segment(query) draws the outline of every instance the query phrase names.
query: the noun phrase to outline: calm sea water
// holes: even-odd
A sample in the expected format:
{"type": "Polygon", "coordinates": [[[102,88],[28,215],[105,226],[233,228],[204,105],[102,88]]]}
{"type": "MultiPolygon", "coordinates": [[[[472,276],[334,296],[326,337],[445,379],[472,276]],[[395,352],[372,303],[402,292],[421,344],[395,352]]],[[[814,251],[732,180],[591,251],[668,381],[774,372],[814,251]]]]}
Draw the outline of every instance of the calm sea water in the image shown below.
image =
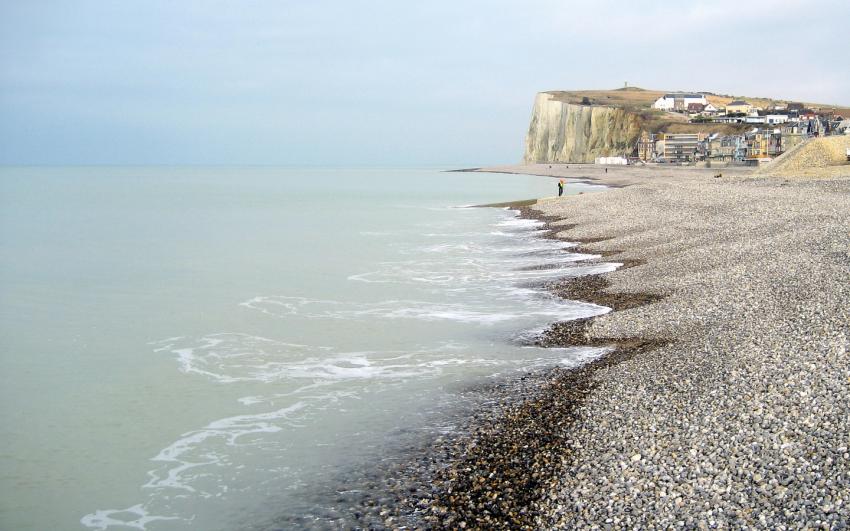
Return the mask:
{"type": "MultiPolygon", "coordinates": [[[[539,238],[536,225],[502,209],[458,208],[465,205],[553,195],[555,180],[541,177],[439,172],[434,170],[333,170],[262,168],[7,168],[0,170],[0,434],[0,529],[182,529],[221,530],[260,526],[282,514],[310,511],[308,492],[358,463],[376,459],[400,431],[428,427],[462,385],[550,364],[573,365],[600,353],[592,349],[537,349],[522,342],[555,321],[602,313],[605,308],[555,299],[530,284],[544,279],[612,269],[613,265],[585,265],[561,243],[539,238]],[[543,263],[556,269],[529,269],[543,263]]],[[[595,187],[571,183],[567,192],[592,191],[595,187]]]]}

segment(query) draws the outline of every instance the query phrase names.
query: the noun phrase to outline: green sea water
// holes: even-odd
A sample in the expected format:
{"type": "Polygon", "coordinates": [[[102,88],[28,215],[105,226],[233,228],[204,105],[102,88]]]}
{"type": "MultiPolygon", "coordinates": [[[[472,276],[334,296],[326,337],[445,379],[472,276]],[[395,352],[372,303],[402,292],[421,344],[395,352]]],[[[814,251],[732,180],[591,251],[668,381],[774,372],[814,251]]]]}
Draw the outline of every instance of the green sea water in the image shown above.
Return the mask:
{"type": "MultiPolygon", "coordinates": [[[[317,489],[357,463],[377,458],[399,430],[427,429],[460,386],[485,379],[509,377],[534,366],[575,365],[600,353],[592,349],[541,349],[528,346],[529,340],[554,321],[602,313],[605,308],[555,299],[535,286],[548,279],[612,269],[610,264],[586,265],[562,243],[539,238],[538,226],[503,208],[463,208],[467,205],[555,195],[554,178],[476,173],[448,173],[430,169],[353,169],[110,167],[0,168],[0,493],[0,528],[13,530],[76,529],[227,529],[259,527],[281,515],[316,512],[317,489]]],[[[566,193],[593,192],[599,187],[569,183],[566,193]]]]}

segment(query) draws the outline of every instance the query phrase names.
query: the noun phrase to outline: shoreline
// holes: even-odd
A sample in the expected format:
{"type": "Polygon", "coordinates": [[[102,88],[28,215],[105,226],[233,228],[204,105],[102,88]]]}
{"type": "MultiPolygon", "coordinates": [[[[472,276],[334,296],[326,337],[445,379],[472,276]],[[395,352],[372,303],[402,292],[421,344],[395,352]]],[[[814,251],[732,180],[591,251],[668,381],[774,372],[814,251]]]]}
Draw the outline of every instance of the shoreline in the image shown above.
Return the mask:
{"type": "MultiPolygon", "coordinates": [[[[568,368],[557,366],[526,372],[523,376],[505,378],[474,385],[461,392],[461,396],[472,396],[470,408],[451,412],[456,428],[446,435],[427,436],[414,445],[400,449],[391,462],[377,464],[366,489],[358,482],[340,492],[363,492],[363,498],[352,500],[354,515],[362,528],[376,529],[413,528],[447,529],[470,528],[494,528],[531,529],[546,510],[544,501],[558,481],[557,470],[578,448],[572,447],[568,429],[576,412],[596,386],[594,375],[668,343],[667,339],[619,338],[594,338],[587,332],[595,317],[551,323],[532,345],[547,348],[594,347],[607,349],[601,355],[577,367],[568,368]]],[[[602,293],[607,284],[602,273],[574,277],[567,276],[541,284],[537,287],[558,297],[606,305],[615,310],[640,306],[659,300],[654,294],[632,294],[602,293]]],[[[584,253],[596,255],[583,263],[608,263],[604,257],[615,253],[599,253],[583,249],[583,245],[602,240],[557,237],[558,227],[551,224],[552,220],[519,201],[494,207],[512,206],[518,217],[542,221],[546,232],[536,237],[577,244],[563,249],[569,253],[584,253]]],[[[622,259],[620,269],[640,265],[639,260],[622,259]]]]}
{"type": "MultiPolygon", "coordinates": [[[[430,478],[433,488],[429,495],[419,499],[415,511],[419,520],[434,529],[481,528],[532,529],[546,509],[544,502],[558,481],[557,472],[579,449],[572,445],[569,430],[582,403],[595,389],[594,375],[639,355],[647,353],[669,342],[665,339],[591,337],[588,330],[595,317],[552,323],[534,344],[545,348],[600,347],[609,349],[600,356],[576,368],[551,367],[535,373],[528,373],[517,381],[503,381],[490,391],[492,399],[500,404],[500,408],[479,410],[458,437],[439,446],[437,452],[445,456],[446,464],[430,478]]],[[[607,285],[602,273],[549,281],[539,287],[559,297],[608,306],[613,310],[650,304],[658,299],[652,294],[602,293],[601,288],[607,285]]],[[[606,262],[605,256],[613,253],[593,253],[579,246],[590,242],[558,237],[558,227],[551,225],[551,219],[523,205],[516,208],[519,217],[545,222],[543,238],[579,244],[566,252],[595,254],[599,257],[581,262],[606,262]]],[[[637,266],[639,262],[625,259],[619,269],[637,266]]]]}
{"type": "MultiPolygon", "coordinates": [[[[516,383],[504,382],[505,388],[498,391],[498,400],[509,404],[504,411],[484,411],[459,438],[441,451],[449,455],[447,467],[433,479],[436,489],[426,503],[419,503],[420,518],[432,529],[490,529],[494,528],[535,529],[548,510],[547,503],[559,482],[558,471],[580,451],[570,436],[571,429],[577,421],[579,408],[596,388],[595,376],[637,356],[644,355],[671,342],[667,339],[647,339],[639,337],[593,337],[589,331],[596,316],[552,323],[534,344],[545,348],[600,347],[609,349],[600,356],[576,368],[553,367],[520,378],[524,387],[533,386],[535,390],[515,394],[516,383]]],[[[664,297],[648,293],[620,293],[603,291],[611,285],[602,273],[572,277],[566,277],[545,283],[541,288],[561,298],[608,306],[614,311],[646,305],[664,297]]],[[[558,236],[557,218],[546,216],[521,201],[504,206],[513,206],[521,218],[543,221],[546,232],[539,237],[578,244],[565,250],[572,253],[593,254],[599,256],[581,263],[606,262],[605,257],[622,253],[618,251],[600,253],[586,249],[585,244],[602,241],[606,238],[570,238],[558,236]]],[[[643,261],[626,258],[618,261],[620,269],[639,266],[643,261]]]]}
{"type": "MultiPolygon", "coordinates": [[[[594,387],[594,373],[614,366],[642,352],[648,352],[665,342],[635,338],[590,338],[584,332],[594,318],[582,318],[550,325],[535,341],[519,344],[548,348],[592,347],[604,349],[600,355],[577,367],[552,366],[528,370],[517,376],[505,376],[464,384],[458,389],[459,406],[438,419],[440,425],[451,425],[452,429],[444,433],[425,432],[419,437],[387,450],[383,459],[342,475],[333,489],[337,492],[336,503],[325,515],[345,526],[357,521],[357,529],[441,529],[510,527],[527,529],[532,527],[542,508],[534,508],[557,480],[552,463],[560,462],[566,444],[562,430],[567,424],[562,418],[570,416],[594,387]]],[[[602,280],[601,275],[592,274],[576,277],[564,277],[535,284],[535,289],[577,301],[577,296],[566,297],[567,290],[587,290],[602,280]]],[[[557,229],[528,207],[513,208],[518,217],[543,221],[545,233],[535,234],[536,238],[564,241],[579,245],[584,243],[556,237],[557,229]]],[[[280,518],[278,525],[310,528],[310,520],[295,515],[292,519],[280,518]]],[[[608,263],[600,253],[581,264],[608,263]]],[[[641,305],[639,300],[627,295],[618,304],[641,305]]],[[[571,245],[560,249],[569,254],[586,252],[571,245]]]]}
{"type": "Polygon", "coordinates": [[[578,249],[625,265],[610,273],[555,282],[550,289],[560,295],[607,305],[613,312],[587,320],[553,324],[542,340],[547,346],[619,344],[615,351],[573,370],[553,369],[528,377],[525,394],[508,392],[511,404],[472,418],[468,435],[436,447],[445,457],[431,491],[412,506],[412,516],[431,528],[582,528],[590,526],[720,528],[840,527],[850,522],[850,419],[850,281],[850,178],[801,179],[740,175],[715,179],[709,170],[683,169],[658,175],[641,169],[607,177],[622,185],[599,194],[574,195],[517,206],[552,229],[549,236],[579,243],[578,249]]]}
{"type": "Polygon", "coordinates": [[[562,468],[545,509],[533,528],[580,528],[592,525],[667,527],[785,527],[846,525],[850,519],[850,455],[847,451],[850,429],[846,416],[850,400],[850,342],[850,276],[850,179],[842,177],[813,180],[742,175],[717,179],[691,168],[672,175],[642,175],[642,169],[624,173],[627,187],[598,194],[543,201],[532,207],[569,240],[586,239],[585,252],[604,254],[607,260],[637,259],[643,266],[609,272],[578,291],[579,296],[601,295],[617,305],[615,293],[651,293],[656,299],[649,305],[628,306],[594,319],[583,333],[592,338],[673,338],[647,355],[634,357],[598,375],[597,386],[583,404],[584,413],[574,425],[583,452],[562,468]]]}
{"type": "MultiPolygon", "coordinates": [[[[469,476],[458,467],[468,458],[470,445],[481,448],[487,443],[482,439],[473,442],[468,437],[481,437],[499,432],[499,436],[488,441],[504,449],[508,436],[500,423],[502,419],[515,417],[514,425],[510,428],[515,448],[523,448],[527,455],[507,457],[507,461],[526,462],[542,450],[538,441],[541,430],[530,432],[522,426],[531,422],[543,428],[551,422],[536,420],[533,413],[542,409],[531,404],[552,403],[552,393],[544,393],[541,389],[567,388],[567,396],[546,408],[554,413],[573,409],[592,384],[591,373],[631,356],[635,350],[651,348],[642,342],[611,340],[547,346],[556,347],[609,347],[611,351],[579,367],[566,368],[555,365],[544,368],[529,368],[517,375],[502,375],[462,383],[450,392],[459,398],[453,406],[438,414],[428,423],[433,428],[389,442],[380,459],[356,464],[310,494],[316,497],[318,509],[276,517],[271,526],[324,529],[329,527],[366,529],[429,528],[455,529],[461,523],[459,497],[452,494],[465,492],[477,499],[476,505],[492,504],[493,484],[477,484],[464,487],[453,484],[469,476]]],[[[521,513],[523,519],[512,521],[527,528],[533,515],[523,507],[540,493],[545,462],[535,466],[542,472],[533,479],[534,487],[525,483],[527,467],[507,466],[502,469],[510,477],[493,478],[514,485],[513,492],[528,492],[526,496],[504,498],[508,505],[500,514],[521,513]]],[[[539,200],[533,199],[486,206],[500,208],[510,205],[517,218],[540,218],[527,208],[517,208],[518,203],[531,204],[539,200]]],[[[556,284],[563,289],[563,282],[586,277],[567,277],[556,280],[537,281],[532,286],[541,292],[551,292],[556,284]]],[[[535,240],[557,239],[547,223],[546,234],[533,234],[535,240]]],[[[600,255],[580,262],[582,264],[607,263],[600,255]]],[[[517,337],[514,341],[518,346],[543,346],[517,337]]],[[[570,254],[581,252],[578,248],[557,246],[557,250],[570,254]]],[[[498,526],[497,521],[491,519],[486,526],[498,526]]],[[[578,319],[575,323],[586,324],[587,319],[578,319]]],[[[470,527],[474,527],[473,518],[467,518],[470,527]]],[[[486,459],[480,459],[480,466],[486,466],[486,459]]]]}
{"type": "Polygon", "coordinates": [[[595,317],[552,324],[534,344],[554,348],[577,346],[612,347],[600,357],[573,369],[553,367],[463,389],[464,404],[450,414],[452,430],[426,434],[369,471],[365,488],[361,481],[338,492],[360,528],[490,529],[661,528],[839,528],[850,523],[850,333],[850,177],[812,181],[737,175],[718,179],[697,170],[668,175],[629,175],[630,183],[602,192],[504,204],[546,224],[544,237],[576,243],[564,251],[598,255],[592,260],[624,264],[612,272],[550,281],[541,286],[558,296],[605,305],[614,311],[595,317]]]}

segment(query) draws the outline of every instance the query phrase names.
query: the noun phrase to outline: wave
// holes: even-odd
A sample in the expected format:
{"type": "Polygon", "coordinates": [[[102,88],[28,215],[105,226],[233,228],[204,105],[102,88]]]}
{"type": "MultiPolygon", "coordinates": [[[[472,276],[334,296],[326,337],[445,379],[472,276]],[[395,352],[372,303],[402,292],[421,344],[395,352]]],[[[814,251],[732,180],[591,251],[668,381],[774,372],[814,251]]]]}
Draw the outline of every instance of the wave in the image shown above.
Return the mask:
{"type": "Polygon", "coordinates": [[[124,509],[102,510],[97,510],[90,514],[83,516],[79,522],[84,526],[93,529],[102,531],[112,527],[118,527],[144,530],[148,524],[156,521],[177,520],[181,520],[181,517],[171,516],[161,516],[149,514],[148,510],[144,504],[138,504],[124,509]]]}
{"type": "Polygon", "coordinates": [[[477,304],[473,300],[455,304],[405,300],[391,300],[375,303],[347,303],[340,301],[313,299],[289,296],[258,296],[239,304],[245,307],[272,316],[281,318],[294,317],[313,319],[353,320],[372,321],[376,319],[410,319],[424,321],[450,321],[488,325],[510,321],[546,319],[566,320],[597,315],[607,309],[592,304],[573,301],[564,301],[528,288],[511,287],[503,291],[509,299],[511,293],[517,300],[487,301],[477,304]]]}
{"type": "Polygon", "coordinates": [[[537,228],[545,226],[545,222],[526,218],[516,217],[514,218],[506,219],[497,223],[496,225],[502,227],[513,227],[525,229],[532,228],[537,228]]]}
{"type": "MultiPolygon", "coordinates": [[[[445,342],[429,348],[414,348],[403,351],[386,350],[342,352],[326,346],[309,346],[239,333],[215,333],[194,339],[186,338],[164,340],[153,343],[155,352],[169,352],[173,354],[181,372],[205,377],[218,383],[300,381],[308,380],[316,385],[344,380],[399,379],[432,375],[439,366],[464,364],[469,361],[458,357],[457,353],[467,348],[461,344],[445,342]]],[[[264,401],[263,397],[253,396],[242,399],[243,403],[252,404],[264,401]]]]}

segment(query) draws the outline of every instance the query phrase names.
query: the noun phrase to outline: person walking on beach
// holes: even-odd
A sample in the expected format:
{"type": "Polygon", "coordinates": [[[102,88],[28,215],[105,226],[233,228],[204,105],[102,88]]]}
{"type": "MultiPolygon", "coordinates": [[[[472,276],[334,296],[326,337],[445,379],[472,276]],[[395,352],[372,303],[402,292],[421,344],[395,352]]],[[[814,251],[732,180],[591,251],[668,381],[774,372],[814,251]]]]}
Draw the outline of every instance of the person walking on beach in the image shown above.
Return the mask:
{"type": "Polygon", "coordinates": [[[560,198],[563,194],[564,190],[564,181],[562,180],[561,179],[558,183],[558,195],[560,198]]]}

